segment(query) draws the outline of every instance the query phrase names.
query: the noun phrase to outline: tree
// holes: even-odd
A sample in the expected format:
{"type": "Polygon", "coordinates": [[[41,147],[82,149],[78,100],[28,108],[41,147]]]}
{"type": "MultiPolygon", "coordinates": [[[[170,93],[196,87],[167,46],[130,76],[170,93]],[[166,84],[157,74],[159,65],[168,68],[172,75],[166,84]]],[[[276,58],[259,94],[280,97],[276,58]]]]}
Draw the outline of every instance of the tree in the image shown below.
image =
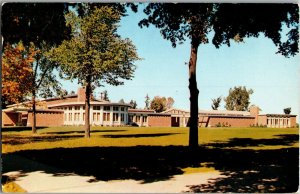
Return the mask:
{"type": "Polygon", "coordinates": [[[156,112],[158,113],[166,110],[166,101],[167,101],[165,97],[155,96],[152,100],[150,104],[150,108],[156,112]]]}
{"type": "Polygon", "coordinates": [[[2,108],[5,108],[8,104],[17,103],[24,101],[25,97],[29,94],[31,86],[30,77],[32,71],[31,64],[34,60],[33,56],[35,55],[35,51],[31,50],[27,53],[24,46],[22,42],[18,42],[20,43],[12,45],[8,44],[4,47],[4,52],[2,58],[2,108]]]}
{"type": "Polygon", "coordinates": [[[128,103],[131,105],[132,109],[136,109],[137,108],[137,104],[135,100],[132,100],[128,103]]]}
{"type": "Polygon", "coordinates": [[[214,30],[212,42],[217,49],[223,44],[230,46],[230,40],[243,42],[245,37],[257,37],[262,33],[268,38],[270,38],[278,48],[278,52],[286,56],[294,56],[298,51],[298,41],[299,35],[298,30],[299,16],[297,4],[204,4],[187,3],[183,4],[179,3],[174,4],[168,3],[150,3],[144,9],[144,13],[148,16],[139,22],[140,27],[146,26],[147,27],[151,24],[160,29],[163,38],[171,41],[173,47],[184,42],[188,37],[191,41],[191,46],[189,66],[190,113],[191,112],[190,122],[189,143],[189,147],[198,147],[198,96],[199,92],[197,86],[196,73],[196,69],[198,50],[199,45],[209,43],[208,35],[211,30],[214,30]],[[289,31],[286,39],[281,39],[281,31],[284,24],[288,27],[289,31]]]}
{"type": "Polygon", "coordinates": [[[291,107],[283,109],[284,113],[288,115],[291,113],[291,107]]]}
{"type": "Polygon", "coordinates": [[[55,74],[52,74],[53,70],[57,68],[57,64],[56,63],[51,61],[46,57],[46,53],[50,50],[50,46],[45,43],[41,43],[39,47],[41,48],[38,50],[35,49],[37,49],[33,43],[31,43],[30,46],[29,50],[34,50],[36,51],[34,57],[34,62],[31,63],[31,69],[32,69],[30,77],[29,75],[30,81],[30,93],[32,97],[31,99],[32,113],[33,114],[32,119],[32,133],[34,134],[37,132],[36,127],[36,97],[39,96],[43,98],[52,97],[56,94],[60,95],[62,91],[61,84],[57,80],[55,74]]]}
{"type": "Polygon", "coordinates": [[[145,98],[146,99],[145,102],[145,109],[148,110],[149,110],[149,107],[150,99],[148,95],[148,93],[145,98]]]}
{"type": "Polygon", "coordinates": [[[109,99],[107,90],[104,90],[103,93],[103,100],[107,101],[111,101],[109,99]]]}
{"type": "Polygon", "coordinates": [[[245,86],[244,87],[238,86],[240,87],[234,87],[234,89],[230,88],[229,90],[229,94],[228,95],[224,100],[226,104],[225,106],[226,110],[245,111],[247,111],[250,104],[250,95],[253,94],[253,90],[251,89],[247,90],[245,86]]]}
{"type": "Polygon", "coordinates": [[[175,101],[174,100],[172,97],[168,97],[166,101],[166,109],[171,109],[173,106],[175,101]]]}
{"type": "Polygon", "coordinates": [[[214,99],[212,99],[212,105],[211,106],[213,110],[218,110],[219,105],[220,107],[220,103],[222,99],[222,98],[220,95],[218,98],[214,99]]]}
{"type": "Polygon", "coordinates": [[[121,18],[121,14],[119,11],[107,6],[101,6],[100,8],[86,9],[86,12],[83,16],[77,15],[73,12],[70,12],[66,15],[67,25],[71,27],[72,31],[72,39],[63,41],[61,45],[49,52],[49,57],[54,61],[60,64],[60,69],[65,75],[64,77],[71,79],[77,78],[79,83],[85,86],[86,91],[85,106],[85,137],[90,138],[90,97],[92,93],[92,87],[96,86],[100,87],[103,82],[113,85],[119,85],[124,83],[121,79],[132,79],[135,68],[134,61],[139,60],[135,47],[129,39],[122,39],[117,33],[117,28],[121,18]]]}

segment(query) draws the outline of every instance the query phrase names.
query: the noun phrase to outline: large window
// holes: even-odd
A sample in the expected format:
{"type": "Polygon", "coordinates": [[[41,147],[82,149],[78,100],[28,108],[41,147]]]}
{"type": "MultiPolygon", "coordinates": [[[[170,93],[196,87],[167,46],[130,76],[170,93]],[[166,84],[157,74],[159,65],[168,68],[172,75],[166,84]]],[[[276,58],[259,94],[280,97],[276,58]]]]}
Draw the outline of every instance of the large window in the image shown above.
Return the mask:
{"type": "Polygon", "coordinates": [[[107,111],[111,110],[110,109],[110,106],[104,106],[104,110],[107,111]]]}
{"type": "Polygon", "coordinates": [[[93,106],[93,110],[100,110],[100,106],[93,106]]]}
{"type": "Polygon", "coordinates": [[[118,121],[119,115],[118,113],[113,113],[113,121],[118,121]]]}
{"type": "Polygon", "coordinates": [[[124,111],[125,109],[125,107],[121,107],[121,111],[124,111]]]}
{"type": "Polygon", "coordinates": [[[110,121],[110,113],[103,113],[103,121],[110,121]]]}
{"type": "Polygon", "coordinates": [[[69,113],[69,121],[72,121],[72,113],[69,113]]]}
{"type": "Polygon", "coordinates": [[[145,116],[143,116],[143,122],[147,122],[147,117],[145,116]]]}
{"type": "Polygon", "coordinates": [[[75,110],[80,110],[80,106],[75,106],[75,110]]]}
{"type": "Polygon", "coordinates": [[[119,107],[114,106],[113,109],[115,111],[119,111],[119,107]]]}
{"type": "Polygon", "coordinates": [[[124,115],[125,114],[121,113],[121,121],[124,122],[124,115]]]}

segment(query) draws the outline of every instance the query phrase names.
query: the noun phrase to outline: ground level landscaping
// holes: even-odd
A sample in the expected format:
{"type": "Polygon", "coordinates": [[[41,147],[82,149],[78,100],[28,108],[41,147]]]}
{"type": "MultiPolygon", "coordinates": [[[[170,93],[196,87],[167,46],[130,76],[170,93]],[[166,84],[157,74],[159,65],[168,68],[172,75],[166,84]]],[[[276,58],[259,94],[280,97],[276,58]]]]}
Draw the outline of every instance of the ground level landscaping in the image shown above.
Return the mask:
{"type": "Polygon", "coordinates": [[[53,127],[49,128],[40,128],[37,135],[32,135],[29,128],[6,128],[2,130],[3,173],[18,171],[23,177],[31,173],[39,171],[59,177],[65,177],[74,175],[94,177],[86,182],[92,183],[103,181],[128,180],[140,181],[140,184],[147,184],[170,180],[174,176],[194,173],[211,172],[219,172],[221,176],[206,183],[190,183],[187,191],[197,192],[296,192],[298,188],[299,176],[299,131],[295,128],[221,128],[199,128],[200,147],[195,150],[191,150],[187,147],[188,141],[188,128],[153,128],[131,127],[93,127],[91,131],[91,139],[84,139],[83,127],[53,127]]]}

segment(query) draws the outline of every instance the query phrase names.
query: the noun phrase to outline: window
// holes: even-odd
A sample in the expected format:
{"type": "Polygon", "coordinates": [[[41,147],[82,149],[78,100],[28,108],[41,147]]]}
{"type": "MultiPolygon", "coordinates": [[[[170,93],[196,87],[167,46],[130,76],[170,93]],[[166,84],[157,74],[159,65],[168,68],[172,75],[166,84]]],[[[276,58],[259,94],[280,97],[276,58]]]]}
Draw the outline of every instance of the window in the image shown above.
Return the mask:
{"type": "Polygon", "coordinates": [[[136,116],[136,122],[140,122],[140,116],[136,116]]]}
{"type": "Polygon", "coordinates": [[[75,115],[74,121],[79,121],[79,119],[80,113],[75,113],[74,117],[75,115]]]}
{"type": "Polygon", "coordinates": [[[111,110],[110,109],[110,106],[104,106],[104,110],[107,111],[111,110]]]}
{"type": "Polygon", "coordinates": [[[69,121],[72,121],[72,113],[69,113],[69,121]]]}
{"type": "Polygon", "coordinates": [[[119,111],[119,107],[113,107],[114,112],[115,111],[119,111]]]}
{"type": "Polygon", "coordinates": [[[121,107],[121,111],[124,111],[125,109],[125,107],[121,107]]]}
{"type": "Polygon", "coordinates": [[[121,120],[123,123],[124,119],[124,115],[125,114],[121,113],[121,120]]]}
{"type": "Polygon", "coordinates": [[[100,106],[93,106],[93,110],[100,110],[100,106]]]}
{"type": "Polygon", "coordinates": [[[103,121],[110,121],[110,113],[103,113],[103,121]]]}
{"type": "Polygon", "coordinates": [[[80,110],[80,106],[75,106],[75,110],[80,110]]]}
{"type": "Polygon", "coordinates": [[[96,113],[93,113],[93,121],[96,121],[96,113]]]}
{"type": "Polygon", "coordinates": [[[72,108],[73,107],[69,106],[69,110],[72,110],[72,108]]]}
{"type": "Polygon", "coordinates": [[[113,113],[113,121],[118,121],[119,115],[118,113],[113,113]]]}
{"type": "Polygon", "coordinates": [[[145,116],[143,116],[143,122],[147,122],[147,117],[145,116]]]}

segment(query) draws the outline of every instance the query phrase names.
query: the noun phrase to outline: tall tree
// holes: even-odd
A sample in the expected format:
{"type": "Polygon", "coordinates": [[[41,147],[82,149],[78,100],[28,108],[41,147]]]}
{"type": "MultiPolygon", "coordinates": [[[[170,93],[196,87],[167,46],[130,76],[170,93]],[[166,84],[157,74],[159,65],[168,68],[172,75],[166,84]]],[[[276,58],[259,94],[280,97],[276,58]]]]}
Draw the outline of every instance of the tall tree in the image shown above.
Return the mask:
{"type": "Polygon", "coordinates": [[[64,76],[70,79],[77,78],[79,83],[84,85],[86,89],[85,110],[85,137],[90,138],[90,97],[92,93],[92,86],[100,86],[104,82],[113,85],[119,85],[124,83],[121,79],[126,79],[128,80],[132,78],[135,68],[134,61],[139,60],[135,47],[129,39],[122,39],[117,33],[117,28],[121,18],[121,14],[119,11],[107,6],[101,6],[103,7],[93,9],[87,8],[85,16],[76,15],[74,12],[70,12],[66,15],[67,21],[67,25],[71,27],[72,31],[72,38],[63,42],[61,45],[54,49],[49,53],[49,57],[60,64],[60,70],[66,75],[64,76]]]}
{"type": "Polygon", "coordinates": [[[214,99],[212,99],[212,105],[211,106],[213,110],[218,110],[219,107],[221,102],[222,98],[220,95],[218,98],[214,99]]]}
{"type": "Polygon", "coordinates": [[[156,112],[158,113],[166,110],[166,101],[167,101],[165,97],[155,96],[152,100],[150,104],[150,108],[156,112]]]}
{"type": "Polygon", "coordinates": [[[41,43],[39,46],[40,48],[38,51],[37,49],[33,43],[30,44],[30,49],[28,50],[35,50],[36,52],[34,56],[34,61],[31,65],[32,71],[31,70],[30,81],[30,93],[32,97],[31,103],[32,107],[32,115],[33,113],[31,125],[32,125],[32,133],[34,134],[37,132],[36,127],[36,100],[37,96],[39,96],[43,98],[52,97],[55,95],[60,95],[62,91],[61,85],[59,81],[57,81],[56,76],[57,75],[53,74],[53,70],[57,68],[57,64],[56,63],[51,61],[46,57],[46,53],[50,50],[50,46],[45,43],[41,43]]]}
{"type": "Polygon", "coordinates": [[[135,100],[132,100],[128,103],[131,105],[132,109],[136,109],[137,108],[137,104],[135,100]]]}
{"type": "Polygon", "coordinates": [[[198,50],[199,45],[209,43],[208,34],[213,28],[214,32],[212,42],[217,49],[223,44],[230,46],[230,40],[234,40],[242,42],[246,37],[258,37],[262,33],[268,38],[270,38],[278,48],[278,52],[286,56],[294,56],[298,51],[298,42],[299,34],[298,30],[299,16],[297,4],[203,4],[187,3],[183,4],[179,3],[174,4],[168,3],[150,3],[144,9],[144,13],[148,16],[139,22],[140,27],[146,26],[147,27],[151,24],[160,29],[162,36],[171,42],[174,48],[179,43],[184,42],[188,37],[191,41],[191,46],[189,66],[190,113],[191,112],[190,122],[189,147],[198,147],[198,96],[199,92],[197,86],[196,73],[196,69],[198,50]],[[281,31],[284,24],[288,27],[289,31],[286,39],[281,39],[281,31]]]}
{"type": "Polygon", "coordinates": [[[104,90],[103,93],[103,100],[107,101],[111,101],[109,99],[107,90],[104,90]]]}
{"type": "Polygon", "coordinates": [[[166,100],[166,109],[171,109],[173,106],[175,101],[174,100],[172,97],[168,97],[166,100]]]}
{"type": "Polygon", "coordinates": [[[145,109],[148,110],[149,110],[150,99],[148,95],[148,93],[145,98],[145,109]]]}
{"type": "Polygon", "coordinates": [[[9,104],[23,102],[30,92],[31,84],[30,80],[30,76],[32,71],[31,64],[34,60],[34,56],[36,51],[32,50],[26,52],[25,48],[22,42],[18,42],[20,43],[12,45],[8,44],[4,47],[4,52],[2,58],[2,108],[5,108],[9,104]]]}
{"type": "Polygon", "coordinates": [[[230,87],[228,96],[224,99],[226,104],[225,107],[227,110],[246,111],[247,111],[250,104],[250,95],[253,94],[253,90],[251,89],[247,90],[245,86],[243,87],[240,86],[238,87],[231,88],[230,87]]]}
{"type": "Polygon", "coordinates": [[[287,114],[287,115],[291,113],[291,107],[283,109],[284,113],[287,114]]]}

